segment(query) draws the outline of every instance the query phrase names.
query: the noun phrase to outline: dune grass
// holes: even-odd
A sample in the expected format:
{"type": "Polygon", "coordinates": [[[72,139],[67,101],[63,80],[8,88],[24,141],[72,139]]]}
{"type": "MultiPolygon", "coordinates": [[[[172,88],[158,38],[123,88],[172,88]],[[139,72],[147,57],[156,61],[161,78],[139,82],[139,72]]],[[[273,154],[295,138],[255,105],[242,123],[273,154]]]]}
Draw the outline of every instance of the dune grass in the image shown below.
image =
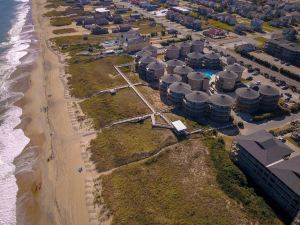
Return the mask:
{"type": "Polygon", "coordinates": [[[91,141],[90,147],[91,153],[92,151],[91,159],[96,165],[97,170],[100,172],[108,170],[149,156],[160,150],[163,147],[172,143],[175,143],[176,140],[171,131],[164,129],[152,128],[150,119],[149,119],[141,123],[131,124],[124,124],[112,127],[108,129],[103,129],[101,133],[98,134],[97,138],[91,141]]]}
{"type": "Polygon", "coordinates": [[[240,224],[251,224],[257,222],[253,219],[250,219],[243,211],[238,204],[228,198],[219,188],[215,181],[213,173],[210,167],[209,159],[199,140],[193,140],[185,141],[167,148],[167,150],[160,155],[138,164],[133,164],[124,168],[116,170],[110,175],[103,177],[103,191],[102,193],[104,200],[113,215],[112,225],[120,224],[141,225],[139,224],[190,225],[212,224],[217,225],[240,224]]]}
{"type": "Polygon", "coordinates": [[[71,17],[55,17],[50,19],[50,24],[53,26],[58,26],[56,27],[71,25],[73,20],[71,17]]]}
{"type": "Polygon", "coordinates": [[[54,17],[65,16],[66,12],[64,11],[50,10],[52,11],[48,11],[48,12],[44,14],[44,16],[49,17],[54,17]]]}
{"type": "Polygon", "coordinates": [[[77,31],[73,28],[66,28],[62,29],[59,29],[53,30],[53,33],[59,35],[60,34],[64,34],[76,32],[77,31]]]}
{"type": "Polygon", "coordinates": [[[76,97],[80,98],[84,97],[88,97],[100,90],[111,88],[122,85],[126,83],[124,80],[117,72],[112,65],[116,65],[131,62],[132,58],[129,56],[123,55],[121,56],[113,56],[107,57],[89,62],[71,63],[68,68],[68,72],[72,75],[69,80],[69,84],[71,88],[71,94],[76,97]]]}
{"type": "Polygon", "coordinates": [[[84,113],[89,117],[93,119],[95,129],[98,129],[107,125],[111,123],[119,120],[133,117],[148,113],[151,113],[146,106],[133,91],[133,90],[128,88],[126,89],[120,90],[114,95],[106,94],[102,94],[91,98],[84,101],[80,103],[80,105],[84,113]]]}

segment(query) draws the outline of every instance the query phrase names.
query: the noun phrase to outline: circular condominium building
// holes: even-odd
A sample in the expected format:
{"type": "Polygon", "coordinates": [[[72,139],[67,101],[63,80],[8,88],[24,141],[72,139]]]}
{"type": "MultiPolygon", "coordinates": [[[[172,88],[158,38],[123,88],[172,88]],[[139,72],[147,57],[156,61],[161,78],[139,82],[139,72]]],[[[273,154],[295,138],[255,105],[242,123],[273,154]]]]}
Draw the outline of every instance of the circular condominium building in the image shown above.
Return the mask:
{"type": "Polygon", "coordinates": [[[180,82],[182,80],[181,76],[180,76],[176,74],[169,74],[162,76],[160,79],[159,85],[160,93],[161,95],[166,96],[167,94],[167,90],[171,84],[172,84],[176,82],[180,82]]]}
{"type": "Polygon", "coordinates": [[[260,99],[260,108],[261,110],[266,112],[270,112],[278,107],[278,102],[280,98],[280,93],[278,89],[272,86],[268,85],[261,85],[259,89],[260,99]]]}
{"type": "Polygon", "coordinates": [[[238,76],[237,82],[238,81],[240,81],[243,73],[245,69],[244,67],[236,63],[232,64],[234,65],[230,65],[226,67],[226,70],[229,71],[236,73],[238,76]]]}
{"type": "Polygon", "coordinates": [[[232,91],[235,89],[236,80],[238,79],[238,75],[234,72],[226,70],[224,71],[220,71],[222,72],[217,73],[216,82],[216,88],[220,90],[227,91],[227,92],[232,91]]]}
{"type": "Polygon", "coordinates": [[[178,59],[180,55],[180,51],[179,46],[178,48],[175,44],[171,44],[173,45],[168,46],[166,52],[166,59],[169,60],[174,59],[178,59]]]}
{"type": "Polygon", "coordinates": [[[259,92],[247,87],[242,87],[244,88],[238,88],[235,93],[236,93],[236,107],[239,111],[248,113],[252,113],[258,110],[260,100],[260,96],[259,92]]]}
{"type": "Polygon", "coordinates": [[[187,82],[187,76],[189,73],[194,71],[191,67],[183,65],[184,66],[179,66],[175,67],[174,72],[176,74],[180,75],[182,77],[182,81],[185,82],[187,82]]]}
{"type": "Polygon", "coordinates": [[[195,69],[200,68],[204,67],[203,66],[203,62],[204,56],[202,53],[198,52],[192,52],[187,55],[186,60],[187,65],[195,69]]]}
{"type": "Polygon", "coordinates": [[[190,53],[191,49],[191,43],[188,41],[181,43],[180,48],[180,57],[184,58],[190,53]]]}
{"type": "Polygon", "coordinates": [[[227,122],[230,120],[231,114],[231,107],[232,107],[234,102],[233,98],[228,95],[220,94],[217,94],[210,96],[209,100],[210,104],[210,119],[216,122],[227,122]]]}
{"type": "Polygon", "coordinates": [[[160,78],[164,75],[165,71],[165,64],[164,64],[160,62],[156,61],[147,65],[146,70],[146,80],[149,82],[154,82],[159,81],[160,78]]]}
{"type": "Polygon", "coordinates": [[[200,118],[207,114],[209,110],[209,104],[208,102],[209,98],[208,94],[205,93],[200,91],[193,91],[190,93],[186,94],[183,100],[183,104],[185,111],[185,112],[188,116],[196,118],[200,118]]]}
{"type": "Polygon", "coordinates": [[[180,66],[182,66],[186,64],[182,61],[177,59],[172,59],[174,60],[170,60],[166,62],[167,66],[167,72],[171,74],[175,72],[174,71],[175,67],[180,66]]]}
{"type": "Polygon", "coordinates": [[[146,56],[144,57],[143,57],[139,60],[138,65],[138,72],[141,78],[145,79],[146,77],[147,66],[151,63],[154,62],[158,61],[156,60],[157,59],[151,56],[146,56]]]}
{"type": "Polygon", "coordinates": [[[204,75],[203,73],[199,72],[192,72],[187,75],[188,83],[191,87],[193,91],[202,91],[207,92],[209,88],[209,78],[204,75]]]}
{"type": "Polygon", "coordinates": [[[187,84],[182,82],[175,82],[170,85],[167,91],[167,97],[169,102],[176,106],[181,106],[182,104],[183,99],[185,95],[191,92],[191,88],[190,85],[187,84]]]}

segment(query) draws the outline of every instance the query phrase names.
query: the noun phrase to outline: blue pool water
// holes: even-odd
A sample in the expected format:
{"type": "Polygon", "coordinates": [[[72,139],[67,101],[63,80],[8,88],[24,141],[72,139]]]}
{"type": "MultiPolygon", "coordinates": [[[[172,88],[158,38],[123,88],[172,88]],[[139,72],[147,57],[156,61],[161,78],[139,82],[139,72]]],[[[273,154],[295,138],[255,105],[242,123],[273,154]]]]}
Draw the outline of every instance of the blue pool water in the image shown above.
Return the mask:
{"type": "Polygon", "coordinates": [[[205,69],[200,69],[199,72],[203,73],[203,74],[209,78],[210,78],[214,75],[220,71],[205,69]]]}

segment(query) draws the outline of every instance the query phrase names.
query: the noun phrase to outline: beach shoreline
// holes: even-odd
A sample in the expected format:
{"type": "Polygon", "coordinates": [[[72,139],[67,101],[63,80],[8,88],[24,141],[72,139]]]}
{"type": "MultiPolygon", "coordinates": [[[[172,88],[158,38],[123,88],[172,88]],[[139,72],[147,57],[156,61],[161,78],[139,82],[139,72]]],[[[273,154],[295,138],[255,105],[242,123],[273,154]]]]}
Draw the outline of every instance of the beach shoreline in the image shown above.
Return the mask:
{"type": "Polygon", "coordinates": [[[17,128],[21,128],[30,141],[21,154],[15,159],[17,184],[19,188],[17,198],[17,224],[33,224],[50,225],[72,224],[76,225],[89,224],[89,219],[86,201],[86,195],[85,190],[87,178],[90,178],[90,174],[86,171],[79,173],[77,168],[84,167],[84,162],[81,156],[82,151],[86,146],[92,137],[83,137],[78,133],[73,130],[70,115],[73,109],[68,106],[71,102],[67,94],[66,85],[63,84],[65,65],[63,61],[63,56],[56,53],[49,47],[49,38],[52,34],[52,29],[47,18],[42,15],[46,12],[45,5],[47,0],[32,0],[32,20],[34,25],[37,42],[37,53],[34,63],[26,68],[26,72],[31,74],[17,82],[14,88],[24,92],[24,97],[15,104],[23,109],[23,113],[21,118],[22,122],[17,128]],[[26,168],[22,165],[25,159],[27,163],[26,168]],[[27,168],[30,163],[30,169],[27,168]]]}

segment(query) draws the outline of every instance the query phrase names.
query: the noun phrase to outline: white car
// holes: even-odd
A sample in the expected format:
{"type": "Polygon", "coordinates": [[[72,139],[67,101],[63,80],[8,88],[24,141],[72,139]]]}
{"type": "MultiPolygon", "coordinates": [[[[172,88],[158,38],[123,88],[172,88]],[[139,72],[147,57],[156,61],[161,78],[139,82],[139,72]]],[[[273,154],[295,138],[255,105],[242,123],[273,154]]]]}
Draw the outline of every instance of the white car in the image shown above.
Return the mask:
{"type": "Polygon", "coordinates": [[[260,85],[261,83],[261,81],[257,81],[256,80],[255,85],[260,85]]]}

